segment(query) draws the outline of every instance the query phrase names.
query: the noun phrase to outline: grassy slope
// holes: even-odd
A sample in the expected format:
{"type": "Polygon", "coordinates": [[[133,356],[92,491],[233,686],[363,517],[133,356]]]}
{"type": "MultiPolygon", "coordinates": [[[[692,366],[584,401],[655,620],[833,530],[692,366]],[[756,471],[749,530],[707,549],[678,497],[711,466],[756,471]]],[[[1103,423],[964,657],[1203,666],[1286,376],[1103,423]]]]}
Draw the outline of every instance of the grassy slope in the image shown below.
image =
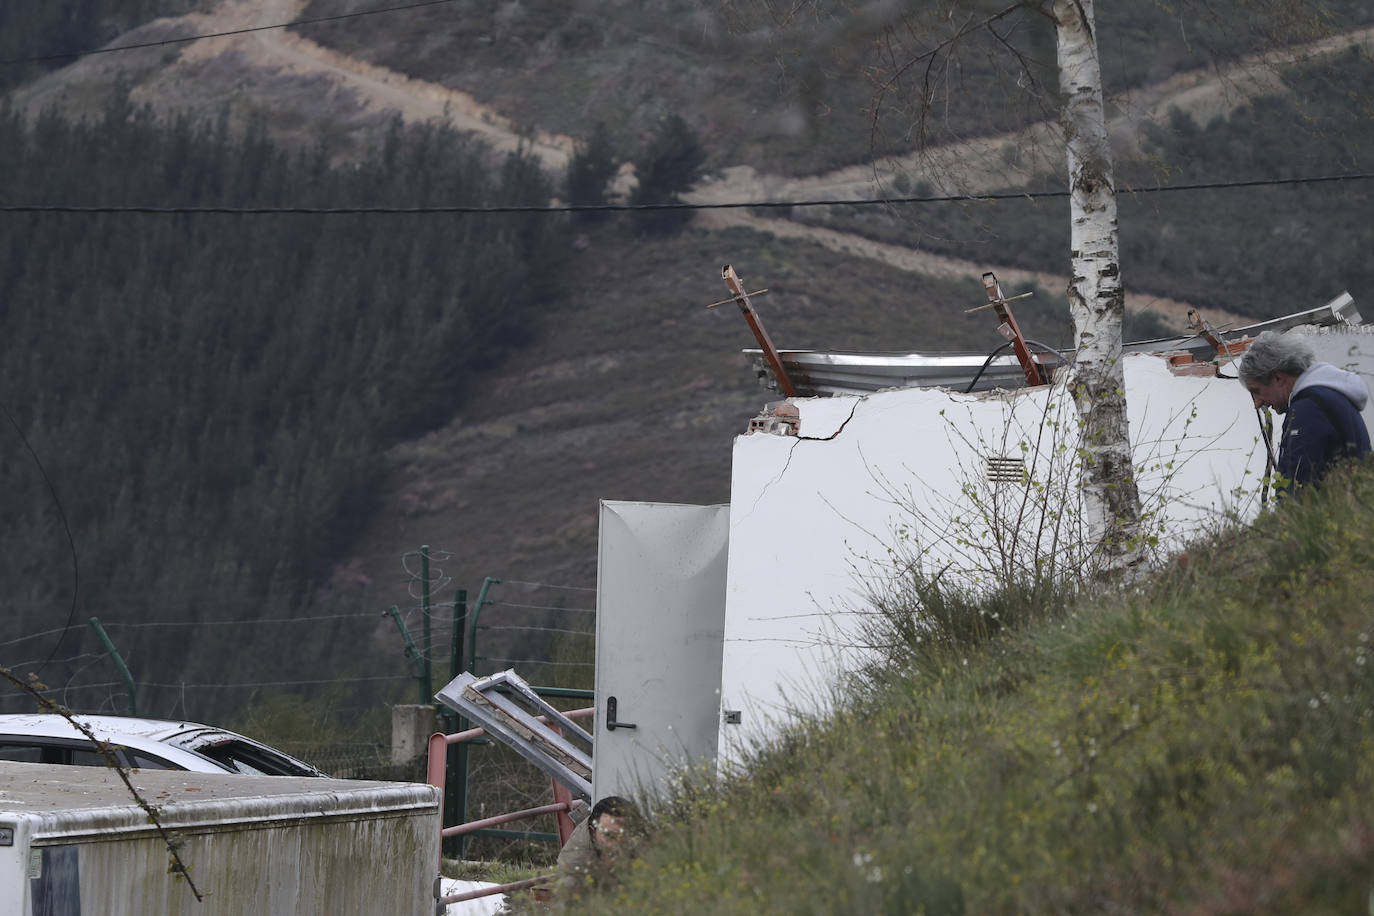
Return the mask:
{"type": "Polygon", "coordinates": [[[1367,908],[1374,847],[1374,598],[1374,466],[1216,542],[1131,593],[1095,598],[969,653],[929,653],[920,670],[889,671],[884,683],[829,720],[800,725],[753,760],[751,777],[684,798],[616,888],[576,910],[601,913],[1009,913],[1024,912],[1353,913],[1367,908]]]}

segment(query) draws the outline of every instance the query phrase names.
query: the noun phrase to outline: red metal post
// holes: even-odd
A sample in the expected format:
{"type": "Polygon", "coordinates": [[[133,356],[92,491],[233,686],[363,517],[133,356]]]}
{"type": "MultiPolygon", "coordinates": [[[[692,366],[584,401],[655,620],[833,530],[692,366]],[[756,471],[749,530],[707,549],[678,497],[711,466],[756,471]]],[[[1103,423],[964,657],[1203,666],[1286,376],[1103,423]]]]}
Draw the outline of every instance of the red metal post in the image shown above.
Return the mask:
{"type": "Polygon", "coordinates": [[[795,397],[796,391],[776,349],[757,315],[754,311],[742,284],[731,265],[725,265],[723,269],[723,278],[756,338],[784,396],[795,397]]]}
{"type": "Polygon", "coordinates": [[[1049,380],[1042,366],[1036,362],[1028,348],[1024,337],[1000,289],[1000,285],[992,272],[982,274],[987,295],[999,318],[1006,327],[1018,360],[1024,372],[1028,385],[1033,387],[1048,384],[1049,380]]]}
{"type": "MultiPolygon", "coordinates": [[[[560,847],[566,845],[575,827],[569,813],[571,809],[573,798],[570,790],[556,779],[551,779],[552,795],[555,803],[565,803],[570,807],[557,813],[556,818],[560,847]]],[[[548,722],[548,727],[556,733],[561,735],[562,731],[556,722],[548,722]]]]}
{"type": "MultiPolygon", "coordinates": [[[[444,733],[434,733],[429,737],[427,751],[427,768],[426,783],[438,787],[440,796],[439,803],[441,834],[442,841],[442,826],[446,780],[448,742],[444,733]]],[[[441,841],[439,857],[441,868],[443,855],[441,841]]]]}
{"type": "Polygon", "coordinates": [[[448,743],[448,736],[441,733],[431,735],[428,742],[427,773],[426,780],[428,784],[436,786],[443,792],[446,784],[446,762],[448,743]]]}
{"type": "MultiPolygon", "coordinates": [[[[568,814],[571,809],[582,804],[581,799],[574,799],[566,788],[554,781],[555,804],[446,828],[441,827],[441,838],[466,834],[485,827],[550,813],[558,815],[560,843],[566,843],[574,824],[568,814]]],[[[445,787],[447,751],[449,745],[484,736],[486,731],[478,727],[447,735],[439,733],[432,734],[428,743],[427,782],[441,790],[440,811],[445,787]]],[[[593,706],[562,713],[569,719],[591,718],[596,713],[593,706]]],[[[547,722],[547,717],[539,716],[538,720],[547,722]]]]}

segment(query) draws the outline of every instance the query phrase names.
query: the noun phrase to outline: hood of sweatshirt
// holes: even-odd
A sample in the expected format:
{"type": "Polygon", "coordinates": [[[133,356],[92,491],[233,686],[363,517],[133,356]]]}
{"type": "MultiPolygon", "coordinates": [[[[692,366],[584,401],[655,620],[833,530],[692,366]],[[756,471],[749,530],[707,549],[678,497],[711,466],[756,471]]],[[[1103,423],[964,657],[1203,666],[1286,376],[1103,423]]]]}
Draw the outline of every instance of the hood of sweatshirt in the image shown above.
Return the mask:
{"type": "Polygon", "coordinates": [[[1357,411],[1362,411],[1369,399],[1369,388],[1362,376],[1327,363],[1318,362],[1309,367],[1295,382],[1290,396],[1290,400],[1305,388],[1320,386],[1332,388],[1346,396],[1352,403],[1357,411]]]}

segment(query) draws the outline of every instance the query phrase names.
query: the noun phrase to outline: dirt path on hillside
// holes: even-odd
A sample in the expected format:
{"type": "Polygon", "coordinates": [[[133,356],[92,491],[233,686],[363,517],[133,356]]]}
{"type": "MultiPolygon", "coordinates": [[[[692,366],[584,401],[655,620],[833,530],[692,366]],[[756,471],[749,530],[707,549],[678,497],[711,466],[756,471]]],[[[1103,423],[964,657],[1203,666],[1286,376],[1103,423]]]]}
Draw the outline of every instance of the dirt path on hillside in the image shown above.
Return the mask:
{"type": "MultiPolygon", "coordinates": [[[[949,279],[980,278],[984,272],[993,271],[1009,296],[1033,284],[1052,294],[1064,289],[1065,277],[1061,274],[987,265],[930,253],[902,246],[882,243],[851,234],[820,227],[805,225],[786,219],[771,219],[738,210],[703,211],[698,217],[698,223],[711,228],[745,227],[784,238],[804,239],[831,250],[876,261],[901,270],[949,279]]],[[[1152,310],[1165,316],[1181,330],[1186,325],[1189,303],[1127,290],[1125,307],[1132,312],[1152,310]]],[[[1234,314],[1213,309],[1208,311],[1208,317],[1215,325],[1226,325],[1251,321],[1234,314]]]]}
{"type": "MultiPolygon", "coordinates": [[[[198,41],[184,49],[180,59],[189,62],[208,59],[232,50],[257,66],[285,71],[297,75],[323,76],[341,88],[351,91],[358,101],[373,111],[396,111],[406,122],[443,121],[460,130],[475,132],[499,152],[514,151],[522,141],[514,124],[466,93],[408,77],[397,72],[346,56],[284,29],[269,29],[244,35],[198,41]]],[[[221,32],[300,19],[308,0],[228,0],[208,14],[193,14],[182,18],[200,32],[221,32]]],[[[564,170],[574,142],[567,136],[540,133],[529,139],[533,151],[552,170],[564,170]]]]}
{"type": "MultiPolygon", "coordinates": [[[[761,174],[747,165],[721,169],[686,197],[690,202],[711,203],[745,200],[857,199],[883,196],[899,173],[947,193],[969,193],[1022,185],[1038,170],[1057,168],[1055,125],[1043,122],[1020,131],[956,143],[900,157],[801,178],[761,174]]],[[[269,29],[245,35],[199,41],[186,47],[180,56],[187,62],[210,59],[231,50],[255,65],[301,75],[324,76],[372,111],[397,111],[407,122],[438,121],[478,134],[499,151],[515,150],[522,141],[512,123],[468,94],[423,81],[338,53],[284,29],[269,29]]],[[[1236,108],[1250,94],[1283,89],[1274,71],[1275,65],[1337,52],[1357,43],[1367,48],[1374,44],[1374,29],[1366,29],[1239,62],[1223,70],[1208,68],[1176,74],[1163,82],[1124,93],[1112,100],[1121,113],[1111,123],[1114,138],[1124,149],[1134,145],[1142,122],[1163,120],[1172,106],[1190,113],[1200,124],[1236,108]]],[[[1052,290],[1062,289],[1063,276],[967,262],[784,219],[765,219],[734,209],[701,212],[698,222],[711,228],[745,227],[786,238],[805,239],[835,250],[912,271],[947,277],[977,277],[990,268],[1009,284],[1035,283],[1052,290]]],[[[308,0],[227,0],[212,12],[182,17],[197,32],[220,32],[299,19],[308,0]]],[[[551,171],[562,172],[575,145],[569,136],[540,133],[526,143],[551,171]]],[[[1186,318],[1187,303],[1127,290],[1128,310],[1153,309],[1180,323],[1186,318]]],[[[1218,323],[1236,320],[1235,314],[1212,314],[1218,323]]],[[[622,191],[634,180],[627,170],[618,185],[622,191]]]]}

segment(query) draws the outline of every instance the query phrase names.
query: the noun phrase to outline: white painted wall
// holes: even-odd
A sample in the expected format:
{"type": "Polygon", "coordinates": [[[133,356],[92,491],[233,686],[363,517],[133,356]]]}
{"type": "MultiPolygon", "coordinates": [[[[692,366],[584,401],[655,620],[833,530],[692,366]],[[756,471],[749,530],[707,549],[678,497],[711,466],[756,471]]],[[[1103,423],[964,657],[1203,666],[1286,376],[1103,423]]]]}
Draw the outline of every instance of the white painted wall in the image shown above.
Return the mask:
{"type": "MultiPolygon", "coordinates": [[[[933,569],[953,561],[952,575],[961,568],[959,533],[977,542],[979,524],[970,518],[964,484],[1001,495],[1000,515],[1015,520],[1015,485],[989,485],[983,479],[986,454],[1037,456],[1034,473],[1043,481],[1052,465],[1056,475],[1072,464],[1072,434],[1055,437],[1054,424],[1072,430],[1072,406],[1059,387],[964,396],[937,389],[900,389],[855,398],[799,399],[802,439],[758,433],[738,437],[734,448],[721,709],[741,711],[743,724],[722,726],[722,759],[735,759],[742,744],[772,731],[768,725],[791,710],[823,708],[837,672],[864,655],[857,636],[863,616],[865,583],[891,567],[887,552],[904,524],[929,536],[940,522],[962,514],[965,519],[944,543],[927,543],[933,569]],[[1070,444],[1054,458],[1060,440],[1070,444]]],[[[1131,432],[1142,498],[1161,513],[1162,548],[1176,548],[1228,513],[1248,518],[1256,512],[1265,456],[1250,398],[1237,380],[1173,376],[1158,356],[1131,356],[1124,360],[1131,432]]],[[[1015,524],[1017,531],[1035,530],[1040,520],[1033,513],[1015,524]]]]}

